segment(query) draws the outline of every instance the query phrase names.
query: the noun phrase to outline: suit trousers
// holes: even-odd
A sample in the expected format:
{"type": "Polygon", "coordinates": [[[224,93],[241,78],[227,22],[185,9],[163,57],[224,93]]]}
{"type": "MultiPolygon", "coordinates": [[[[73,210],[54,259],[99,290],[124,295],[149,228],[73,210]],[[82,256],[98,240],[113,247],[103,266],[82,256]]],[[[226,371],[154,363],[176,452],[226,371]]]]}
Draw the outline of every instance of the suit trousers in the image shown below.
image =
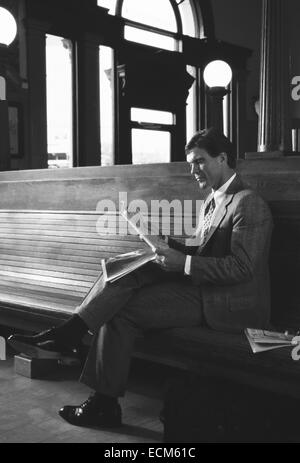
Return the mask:
{"type": "Polygon", "coordinates": [[[136,335],[152,330],[194,326],[200,325],[202,320],[202,303],[200,287],[192,285],[190,277],[176,273],[163,271],[156,264],[150,263],[113,283],[105,283],[102,274],[76,312],[85,322],[94,335],[90,349],[81,375],[80,381],[100,393],[114,397],[123,396],[125,392],[136,335]]]}

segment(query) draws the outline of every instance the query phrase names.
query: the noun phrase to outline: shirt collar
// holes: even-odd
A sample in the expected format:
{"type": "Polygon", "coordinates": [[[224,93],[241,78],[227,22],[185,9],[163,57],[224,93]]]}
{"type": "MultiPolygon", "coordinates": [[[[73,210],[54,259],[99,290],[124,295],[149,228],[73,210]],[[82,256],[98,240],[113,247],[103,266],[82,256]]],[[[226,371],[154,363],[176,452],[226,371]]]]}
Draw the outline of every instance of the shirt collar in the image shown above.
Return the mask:
{"type": "Polygon", "coordinates": [[[214,197],[215,201],[218,202],[218,200],[221,200],[223,196],[226,192],[229,186],[235,178],[237,174],[235,172],[229,179],[226,183],[224,183],[221,187],[216,190],[212,190],[211,194],[212,194],[211,198],[214,197]]]}
{"type": "Polygon", "coordinates": [[[211,189],[211,194],[209,195],[209,199],[210,201],[213,197],[217,206],[222,200],[223,202],[223,198],[230,184],[232,183],[236,176],[236,171],[225,184],[224,182],[223,185],[219,188],[216,190],[211,189]]]}

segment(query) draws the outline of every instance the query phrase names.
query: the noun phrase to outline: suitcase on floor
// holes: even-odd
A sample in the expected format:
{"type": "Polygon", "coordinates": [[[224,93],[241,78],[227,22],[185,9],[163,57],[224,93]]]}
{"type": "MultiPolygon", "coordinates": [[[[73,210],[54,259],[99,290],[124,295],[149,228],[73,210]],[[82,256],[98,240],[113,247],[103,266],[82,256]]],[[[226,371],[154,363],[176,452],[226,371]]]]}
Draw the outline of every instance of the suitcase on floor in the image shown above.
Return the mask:
{"type": "Polygon", "coordinates": [[[163,415],[164,427],[164,443],[203,443],[290,442],[300,441],[300,431],[297,418],[299,402],[300,401],[252,388],[248,386],[240,385],[221,379],[196,378],[187,380],[173,381],[168,387],[165,394],[163,415]]]}

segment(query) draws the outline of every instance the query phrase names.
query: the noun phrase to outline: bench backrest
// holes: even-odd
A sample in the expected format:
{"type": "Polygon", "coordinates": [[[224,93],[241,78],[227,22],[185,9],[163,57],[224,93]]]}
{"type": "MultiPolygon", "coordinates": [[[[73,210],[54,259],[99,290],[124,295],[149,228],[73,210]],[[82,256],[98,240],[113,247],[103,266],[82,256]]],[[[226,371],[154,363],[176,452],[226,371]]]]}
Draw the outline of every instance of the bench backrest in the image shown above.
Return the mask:
{"type": "MultiPolygon", "coordinates": [[[[109,200],[119,208],[120,194],[126,194],[128,203],[133,200],[143,200],[149,205],[151,201],[165,199],[169,201],[176,199],[180,201],[194,201],[203,199],[195,182],[190,176],[187,163],[174,163],[138,166],[90,167],[82,168],[33,171],[7,172],[0,173],[0,207],[3,211],[7,210],[20,211],[18,222],[7,222],[9,215],[5,212],[1,213],[2,221],[6,217],[2,227],[8,229],[0,235],[1,252],[5,249],[5,259],[1,261],[8,268],[12,267],[7,245],[11,246],[11,251],[24,258],[19,260],[29,265],[30,256],[22,254],[25,248],[36,248],[36,257],[31,261],[36,263],[38,273],[41,257],[49,261],[53,272],[67,284],[68,280],[76,281],[77,294],[81,297],[95,277],[99,269],[99,258],[108,256],[112,248],[116,249],[117,241],[112,244],[113,237],[106,239],[96,231],[94,221],[105,200],[109,200]],[[66,264],[66,270],[54,268],[57,254],[66,264]],[[24,230],[17,239],[9,235],[16,225],[24,230]],[[29,226],[28,218],[36,221],[32,224],[38,232],[34,234],[29,226]],[[88,257],[87,268],[80,264],[83,255],[88,257]],[[39,211],[47,211],[48,215],[41,216],[39,211]],[[37,245],[31,246],[35,235],[37,245]],[[67,228],[58,230],[58,224],[67,228]],[[69,252],[71,248],[74,253],[72,259],[69,252]],[[25,216],[27,217],[25,235],[25,216]],[[22,253],[18,245],[23,246],[22,253]]],[[[300,288],[298,281],[300,262],[300,246],[299,242],[300,230],[300,158],[283,158],[274,160],[240,161],[238,166],[243,178],[264,197],[271,207],[275,225],[270,258],[272,285],[272,314],[274,323],[286,327],[300,327],[300,288]]],[[[124,249],[123,244],[117,250],[120,251],[137,245],[129,240],[124,249]]]]}
{"type": "Polygon", "coordinates": [[[136,236],[105,235],[98,232],[97,221],[102,219],[103,214],[88,212],[22,211],[10,211],[0,210],[0,296],[1,302],[27,304],[32,307],[37,306],[55,310],[72,311],[88,291],[98,276],[101,269],[101,258],[109,257],[122,252],[127,252],[144,246],[136,236]]]}

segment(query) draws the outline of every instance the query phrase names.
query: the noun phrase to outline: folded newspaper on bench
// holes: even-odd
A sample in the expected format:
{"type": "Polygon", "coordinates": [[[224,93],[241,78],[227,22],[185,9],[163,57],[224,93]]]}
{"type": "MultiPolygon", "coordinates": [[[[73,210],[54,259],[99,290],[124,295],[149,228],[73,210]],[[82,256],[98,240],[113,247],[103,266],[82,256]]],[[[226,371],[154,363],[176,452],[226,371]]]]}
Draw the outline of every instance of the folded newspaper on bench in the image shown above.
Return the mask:
{"type": "Polygon", "coordinates": [[[135,233],[149,246],[149,249],[138,249],[132,252],[124,253],[108,259],[102,259],[101,262],[105,281],[108,281],[112,282],[130,273],[149,262],[158,259],[158,255],[156,253],[157,246],[167,246],[163,239],[159,234],[158,229],[156,235],[152,236],[146,235],[145,232],[148,228],[147,220],[140,214],[134,214],[135,221],[126,210],[122,210],[120,213],[126,220],[135,233]]]}
{"type": "Polygon", "coordinates": [[[257,353],[278,348],[282,347],[293,346],[297,345],[298,343],[297,339],[295,339],[295,335],[279,332],[264,330],[260,329],[256,329],[246,328],[245,331],[246,336],[252,349],[253,353],[257,353]]]}

